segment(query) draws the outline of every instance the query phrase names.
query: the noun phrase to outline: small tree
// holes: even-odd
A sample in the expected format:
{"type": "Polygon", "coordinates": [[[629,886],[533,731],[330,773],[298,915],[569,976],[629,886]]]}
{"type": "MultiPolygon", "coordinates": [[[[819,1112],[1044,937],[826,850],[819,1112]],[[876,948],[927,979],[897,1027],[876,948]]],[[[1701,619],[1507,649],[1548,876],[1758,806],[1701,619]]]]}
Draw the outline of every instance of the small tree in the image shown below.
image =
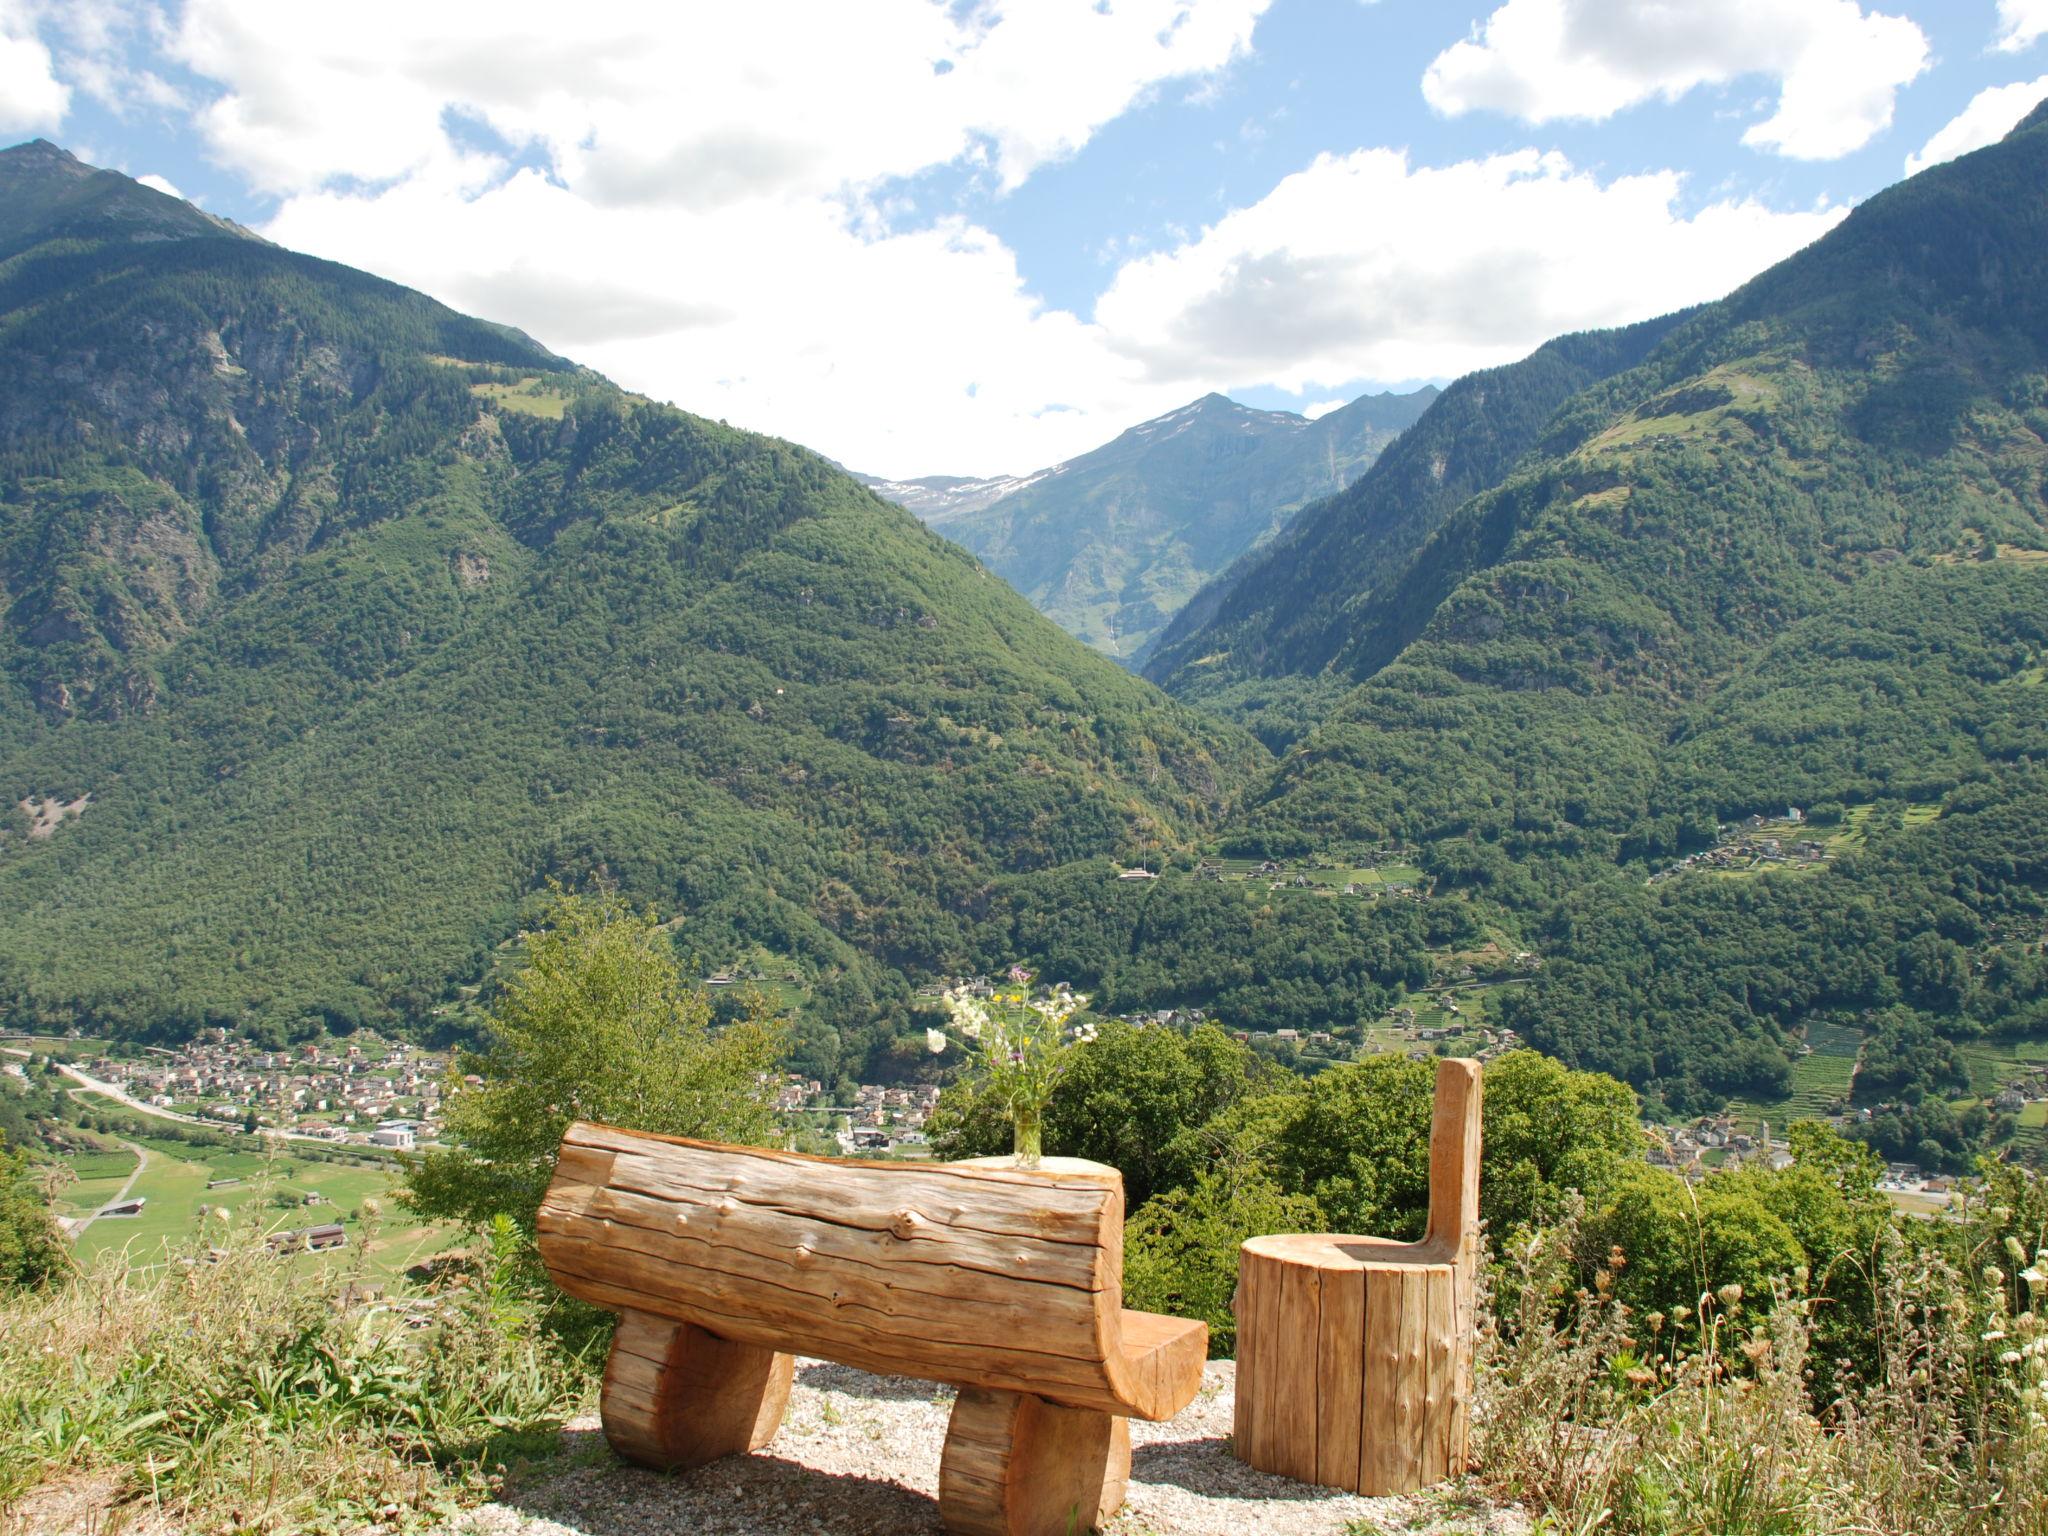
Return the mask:
{"type": "Polygon", "coordinates": [[[410,1161],[402,1200],[425,1217],[453,1219],[482,1232],[503,1215],[512,1221],[520,1240],[518,1259],[538,1279],[535,1221],[567,1125],[580,1118],[626,1128],[755,1144],[766,1143],[774,1133],[772,1072],[778,1060],[781,1028],[760,1010],[721,1031],[712,1029],[710,1005],[701,989],[685,984],[666,934],[651,912],[636,912],[617,894],[581,895],[557,891],[538,931],[529,935],[526,963],[508,983],[489,1015],[484,1049],[460,1053],[456,1071],[482,1077],[482,1086],[451,1095],[444,1124],[455,1146],[410,1161]]]}
{"type": "Polygon", "coordinates": [[[48,1207],[34,1187],[26,1155],[11,1151],[0,1141],[0,1296],[16,1289],[39,1287],[71,1272],[70,1250],[48,1207]]]}

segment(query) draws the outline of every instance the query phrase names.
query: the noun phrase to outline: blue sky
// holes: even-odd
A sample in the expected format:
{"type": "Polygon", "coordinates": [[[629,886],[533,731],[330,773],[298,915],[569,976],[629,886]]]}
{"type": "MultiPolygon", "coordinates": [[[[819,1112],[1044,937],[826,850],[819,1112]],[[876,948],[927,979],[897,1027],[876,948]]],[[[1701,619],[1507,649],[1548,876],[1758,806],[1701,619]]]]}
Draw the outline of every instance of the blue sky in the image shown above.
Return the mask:
{"type": "Polygon", "coordinates": [[[1560,330],[1623,322],[1717,295],[1823,232],[1849,208],[1918,164],[1990,141],[2048,89],[2048,0],[1006,0],[766,0],[756,5],[525,4],[525,0],[272,4],[265,0],[0,0],[0,131],[49,136],[90,160],[150,177],[287,244],[372,269],[529,332],[633,388],[893,474],[1020,472],[1081,450],[1212,388],[1270,408],[1309,409],[1514,358],[1560,330]]]}

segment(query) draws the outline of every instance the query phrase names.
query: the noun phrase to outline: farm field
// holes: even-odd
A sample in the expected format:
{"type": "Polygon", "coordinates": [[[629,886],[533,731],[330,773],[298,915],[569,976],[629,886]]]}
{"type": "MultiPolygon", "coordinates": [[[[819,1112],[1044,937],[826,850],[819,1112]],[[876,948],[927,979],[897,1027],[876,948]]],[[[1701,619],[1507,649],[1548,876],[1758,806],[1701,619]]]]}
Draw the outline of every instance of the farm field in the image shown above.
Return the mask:
{"type": "Polygon", "coordinates": [[[1425,872],[1415,865],[1391,861],[1329,868],[1282,864],[1276,871],[1262,870],[1264,861],[1247,857],[1217,857],[1205,861],[1217,869],[1224,881],[1279,882],[1282,890],[1298,889],[1310,894],[1341,894],[1348,885],[1357,885],[1364,894],[1414,888],[1426,882],[1425,872]],[[1308,882],[1304,888],[1292,884],[1298,878],[1308,882]]]}
{"type": "Polygon", "coordinates": [[[75,1180],[58,1190],[55,1204],[60,1215],[76,1218],[91,1214],[117,1195],[135,1170],[137,1159],[131,1151],[121,1150],[71,1152],[58,1160],[72,1171],[75,1180]]]}
{"type": "Polygon", "coordinates": [[[1809,1027],[1808,1040],[1814,1053],[1794,1061],[1792,1072],[1793,1092],[1783,1107],[1792,1119],[1822,1118],[1833,1103],[1848,1096],[1862,1043],[1862,1031],[1837,1025],[1817,1023],[1809,1027]]]}
{"type": "Polygon", "coordinates": [[[130,1193],[146,1201],[140,1216],[98,1219],[78,1238],[77,1257],[88,1266],[111,1254],[123,1255],[131,1268],[156,1264],[193,1242],[201,1229],[200,1206],[222,1208],[271,1232],[339,1222],[348,1229],[350,1249],[293,1260],[300,1263],[334,1262],[355,1252],[364,1241],[363,1203],[374,1200],[381,1208],[367,1253],[370,1267],[388,1280],[397,1278],[407,1267],[449,1245],[454,1234],[437,1226],[418,1223],[389,1197],[400,1172],[394,1167],[355,1167],[251,1150],[195,1146],[166,1138],[136,1138],[150,1153],[149,1165],[130,1193]],[[221,1179],[236,1181],[208,1188],[221,1179]]]}
{"type": "Polygon", "coordinates": [[[1961,1044],[1956,1048],[1970,1074],[1971,1092],[1981,1097],[1990,1097],[2023,1069],[2048,1063],[2048,1041],[2032,1040],[2028,1041],[1974,1041],[1961,1044]]]}

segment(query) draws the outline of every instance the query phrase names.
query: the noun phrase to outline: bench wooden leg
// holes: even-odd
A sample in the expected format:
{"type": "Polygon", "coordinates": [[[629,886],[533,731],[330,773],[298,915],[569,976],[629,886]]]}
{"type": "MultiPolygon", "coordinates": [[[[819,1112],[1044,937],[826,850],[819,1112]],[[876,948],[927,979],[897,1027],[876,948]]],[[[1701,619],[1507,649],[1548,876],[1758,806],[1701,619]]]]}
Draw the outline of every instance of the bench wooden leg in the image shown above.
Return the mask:
{"type": "Polygon", "coordinates": [[[1128,1421],[1105,1413],[1056,1405],[1036,1396],[977,1388],[963,1388],[956,1399],[942,1456],[939,1499],[942,1524],[957,1536],[1079,1536],[1110,1518],[1123,1501],[1130,1468],[1128,1421]]]}
{"type": "Polygon", "coordinates": [[[766,1445],[778,1430],[793,1382],[793,1356],[724,1339],[696,1326],[630,1310],[621,1316],[608,1359],[600,1405],[604,1432],[613,1449],[626,1461],[661,1470],[683,1470],[729,1454],[751,1451],[766,1445]]]}

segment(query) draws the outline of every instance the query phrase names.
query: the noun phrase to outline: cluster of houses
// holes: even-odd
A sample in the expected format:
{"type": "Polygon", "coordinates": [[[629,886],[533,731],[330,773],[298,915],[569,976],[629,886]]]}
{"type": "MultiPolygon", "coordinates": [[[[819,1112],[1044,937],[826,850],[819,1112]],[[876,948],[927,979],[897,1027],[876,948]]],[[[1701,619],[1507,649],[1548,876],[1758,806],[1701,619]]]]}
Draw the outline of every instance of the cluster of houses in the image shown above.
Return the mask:
{"type": "Polygon", "coordinates": [[[2018,1114],[2028,1103],[2048,1099],[2048,1064],[2029,1068],[2007,1081],[1993,1099],[1992,1107],[2000,1112],[2018,1114]]]}
{"type": "Polygon", "coordinates": [[[216,1030],[175,1050],[151,1048],[140,1058],[105,1058],[86,1064],[86,1070],[146,1105],[228,1124],[247,1124],[252,1114],[259,1125],[339,1143],[350,1142],[400,1150],[436,1140],[444,1098],[458,1086],[449,1082],[449,1057],[405,1042],[360,1035],[345,1043],[312,1041],[289,1050],[266,1050],[216,1030]]]}
{"type": "Polygon", "coordinates": [[[848,1127],[837,1135],[839,1144],[845,1152],[871,1155],[880,1152],[921,1152],[926,1145],[924,1128],[938,1099],[939,1087],[935,1084],[882,1085],[862,1084],[857,1089],[855,1103],[847,1117],[848,1127]]]}
{"type": "Polygon", "coordinates": [[[1805,823],[1804,811],[1793,806],[1778,820],[1753,815],[1740,823],[1722,825],[1716,846],[1684,857],[1652,876],[1653,881],[1668,878],[1689,870],[1745,871],[1769,868],[1810,867],[1827,863],[1830,857],[1825,842],[1792,834],[1805,823]]]}
{"type": "Polygon", "coordinates": [[[1647,1159],[1654,1165],[1693,1174],[1713,1165],[1730,1170],[1755,1161],[1773,1169],[1789,1166],[1793,1160],[1787,1143],[1773,1140],[1768,1123],[1759,1124],[1755,1134],[1739,1129],[1732,1115],[1703,1116],[1685,1125],[1673,1127],[1652,1143],[1647,1159]]]}

